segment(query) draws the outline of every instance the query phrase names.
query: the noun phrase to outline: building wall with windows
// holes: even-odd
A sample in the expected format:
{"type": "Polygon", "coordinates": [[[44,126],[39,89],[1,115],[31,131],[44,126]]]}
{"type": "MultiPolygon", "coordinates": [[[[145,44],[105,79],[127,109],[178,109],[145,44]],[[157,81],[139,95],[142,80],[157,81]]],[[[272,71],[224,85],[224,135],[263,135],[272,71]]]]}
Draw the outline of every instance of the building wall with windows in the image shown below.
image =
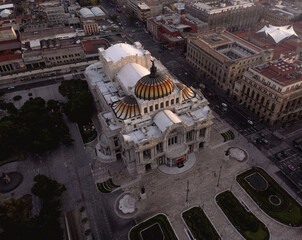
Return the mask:
{"type": "Polygon", "coordinates": [[[86,35],[90,35],[94,34],[99,33],[99,27],[98,23],[94,22],[89,22],[87,21],[83,23],[83,27],[86,35]]]}
{"type": "Polygon", "coordinates": [[[267,10],[267,9],[262,6],[258,6],[253,3],[246,1],[236,1],[236,4],[232,4],[232,2],[224,3],[219,3],[213,1],[204,3],[199,2],[186,5],[185,9],[185,13],[188,13],[197,18],[203,21],[208,23],[210,29],[223,28],[231,32],[239,31],[253,28],[258,25],[260,20],[263,16],[267,10]]]}
{"type": "Polygon", "coordinates": [[[203,76],[211,80],[229,94],[233,95],[233,91],[235,82],[241,79],[245,71],[249,69],[249,67],[254,66],[272,59],[273,53],[269,50],[264,50],[226,31],[211,31],[209,32],[200,34],[196,37],[190,37],[187,41],[187,47],[186,60],[203,76]]]}
{"type": "Polygon", "coordinates": [[[270,125],[283,125],[289,122],[294,121],[302,117],[302,67],[301,62],[290,63],[280,59],[254,67],[244,73],[242,80],[236,82],[235,89],[236,97],[240,103],[242,103],[245,107],[258,116],[264,122],[270,125]]]}

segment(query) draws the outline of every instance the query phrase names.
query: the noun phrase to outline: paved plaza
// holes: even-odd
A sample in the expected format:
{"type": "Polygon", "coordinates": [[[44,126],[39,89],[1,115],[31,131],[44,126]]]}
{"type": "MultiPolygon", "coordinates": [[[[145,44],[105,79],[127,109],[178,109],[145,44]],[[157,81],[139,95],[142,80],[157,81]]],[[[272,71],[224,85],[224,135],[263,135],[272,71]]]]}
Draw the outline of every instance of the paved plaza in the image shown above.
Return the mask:
{"type": "MultiPolygon", "coordinates": [[[[301,229],[292,228],[281,224],[266,215],[239,185],[235,179],[237,175],[254,166],[259,166],[264,168],[268,172],[279,182],[280,181],[275,174],[278,170],[263,154],[227,124],[217,117],[212,128],[210,146],[196,154],[196,160],[194,166],[185,172],[176,174],[166,174],[158,169],[152,171],[141,177],[134,179],[129,176],[121,169],[118,171],[113,170],[120,164],[115,162],[115,166],[102,165],[107,169],[111,169],[111,175],[115,183],[122,185],[123,190],[130,193],[138,198],[137,207],[137,213],[135,217],[136,222],[138,223],[158,213],[165,213],[169,218],[180,240],[181,239],[189,239],[184,230],[185,226],[181,218],[181,213],[186,210],[194,206],[198,206],[202,207],[216,228],[223,239],[243,239],[240,235],[229,222],[215,202],[215,196],[229,188],[239,200],[244,202],[248,207],[270,230],[271,239],[301,239],[301,229]],[[227,160],[225,156],[225,151],[231,147],[239,147],[245,150],[248,154],[248,159],[242,162],[234,160],[227,160]],[[223,137],[219,134],[230,129],[235,133],[235,140],[223,143],[223,137]],[[139,199],[141,187],[144,187],[147,195],[147,199],[139,199]],[[220,166],[221,168],[220,180],[219,178],[220,166]],[[187,191],[189,188],[189,193],[187,199],[187,191]]],[[[108,174],[105,170],[103,175],[99,176],[99,178],[103,177],[108,174]]],[[[281,183],[288,191],[287,186],[281,183]]]]}

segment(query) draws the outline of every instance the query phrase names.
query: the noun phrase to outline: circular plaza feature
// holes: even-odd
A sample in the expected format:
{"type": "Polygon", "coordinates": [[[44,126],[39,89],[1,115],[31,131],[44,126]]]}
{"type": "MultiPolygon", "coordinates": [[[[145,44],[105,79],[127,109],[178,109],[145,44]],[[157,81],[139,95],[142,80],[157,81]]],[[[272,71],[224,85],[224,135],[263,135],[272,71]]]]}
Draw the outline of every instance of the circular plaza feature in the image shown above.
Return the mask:
{"type": "Polygon", "coordinates": [[[237,147],[232,147],[230,148],[226,151],[226,156],[229,156],[231,160],[232,159],[236,160],[240,162],[246,161],[248,156],[247,152],[241,148],[237,147]]]}
{"type": "Polygon", "coordinates": [[[23,176],[21,173],[17,172],[13,172],[5,173],[4,172],[0,174],[0,193],[6,193],[11,191],[15,189],[21,184],[23,180],[23,176]]]}
{"type": "Polygon", "coordinates": [[[138,209],[137,209],[136,205],[137,201],[137,198],[136,198],[129,193],[125,193],[118,197],[118,198],[115,204],[116,214],[122,218],[131,218],[136,214],[138,209]]]}
{"type": "Polygon", "coordinates": [[[270,195],[269,198],[269,202],[274,205],[277,206],[279,206],[281,204],[281,200],[278,196],[274,195],[270,195]]]}

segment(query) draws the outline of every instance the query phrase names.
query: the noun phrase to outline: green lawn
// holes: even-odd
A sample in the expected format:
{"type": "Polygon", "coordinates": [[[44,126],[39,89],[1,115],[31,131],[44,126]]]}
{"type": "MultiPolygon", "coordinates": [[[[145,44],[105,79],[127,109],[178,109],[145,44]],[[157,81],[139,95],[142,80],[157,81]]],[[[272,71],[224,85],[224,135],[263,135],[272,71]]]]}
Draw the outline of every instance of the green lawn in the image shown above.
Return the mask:
{"type": "Polygon", "coordinates": [[[226,191],[216,196],[216,200],[219,206],[225,214],[230,221],[241,235],[246,239],[251,240],[265,240],[269,239],[269,232],[265,225],[252,213],[247,211],[244,207],[233,194],[231,191],[226,191]]]}
{"type": "Polygon", "coordinates": [[[193,207],[182,214],[182,216],[190,230],[196,240],[209,240],[207,239],[216,240],[221,239],[217,232],[205,214],[203,210],[199,207],[193,207]]]}
{"type": "Polygon", "coordinates": [[[272,178],[262,169],[258,168],[253,168],[235,177],[237,181],[251,197],[259,206],[264,212],[276,220],[284,224],[297,227],[302,225],[302,208],[300,204],[292,197],[272,178]],[[265,179],[268,183],[268,188],[264,190],[260,191],[255,189],[249,185],[245,178],[256,172],[260,173],[265,179]],[[273,204],[268,200],[271,195],[275,195],[281,200],[281,204],[277,206],[273,204]]]}
{"type": "Polygon", "coordinates": [[[141,237],[140,233],[145,229],[151,226],[156,223],[158,223],[160,226],[164,234],[164,239],[167,240],[177,240],[176,234],[174,232],[166,216],[162,214],[158,214],[150,219],[139,224],[130,230],[130,235],[129,233],[130,239],[131,240],[143,240],[141,237]]]}

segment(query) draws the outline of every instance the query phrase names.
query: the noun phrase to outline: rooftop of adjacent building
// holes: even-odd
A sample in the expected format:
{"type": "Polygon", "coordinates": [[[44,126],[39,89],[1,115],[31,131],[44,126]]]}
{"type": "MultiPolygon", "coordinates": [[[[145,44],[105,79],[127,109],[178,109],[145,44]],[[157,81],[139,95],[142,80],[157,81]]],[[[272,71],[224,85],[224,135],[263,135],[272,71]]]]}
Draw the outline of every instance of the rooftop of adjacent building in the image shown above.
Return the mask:
{"type": "Polygon", "coordinates": [[[219,32],[212,31],[200,34],[197,38],[191,38],[194,43],[223,61],[230,60],[235,60],[244,58],[252,55],[259,54],[262,50],[262,49],[251,43],[241,38],[226,31],[219,32]]]}
{"type": "MultiPolygon", "coordinates": [[[[199,25],[206,25],[208,24],[194,17],[189,14],[185,14],[181,15],[177,13],[167,13],[169,14],[162,15],[152,18],[150,18],[150,20],[159,25],[167,25],[171,26],[175,28],[179,28],[179,29],[184,27],[186,26],[182,26],[181,21],[182,20],[189,23],[199,25]]],[[[191,26],[185,25],[188,27],[190,27],[191,26]]]]}
{"type": "Polygon", "coordinates": [[[49,28],[32,30],[25,32],[21,32],[20,34],[20,38],[22,42],[28,40],[41,39],[49,37],[50,38],[57,36],[55,35],[68,34],[75,34],[75,29],[71,27],[56,27],[52,28],[49,28]]]}
{"type": "Polygon", "coordinates": [[[289,86],[297,83],[302,82],[302,64],[299,60],[294,63],[289,63],[281,59],[273,61],[251,68],[254,70],[254,71],[263,76],[269,79],[283,87],[289,86]]]}
{"type": "Polygon", "coordinates": [[[197,9],[205,12],[208,14],[213,14],[222,13],[226,11],[247,8],[254,6],[254,3],[247,0],[233,0],[229,1],[223,0],[218,0],[220,1],[201,2],[193,3],[192,6],[197,9]]]}
{"type": "Polygon", "coordinates": [[[107,49],[110,45],[110,43],[105,39],[101,39],[97,40],[86,40],[82,41],[82,43],[84,50],[86,54],[93,54],[98,53],[98,49],[101,48],[107,49]]]}

